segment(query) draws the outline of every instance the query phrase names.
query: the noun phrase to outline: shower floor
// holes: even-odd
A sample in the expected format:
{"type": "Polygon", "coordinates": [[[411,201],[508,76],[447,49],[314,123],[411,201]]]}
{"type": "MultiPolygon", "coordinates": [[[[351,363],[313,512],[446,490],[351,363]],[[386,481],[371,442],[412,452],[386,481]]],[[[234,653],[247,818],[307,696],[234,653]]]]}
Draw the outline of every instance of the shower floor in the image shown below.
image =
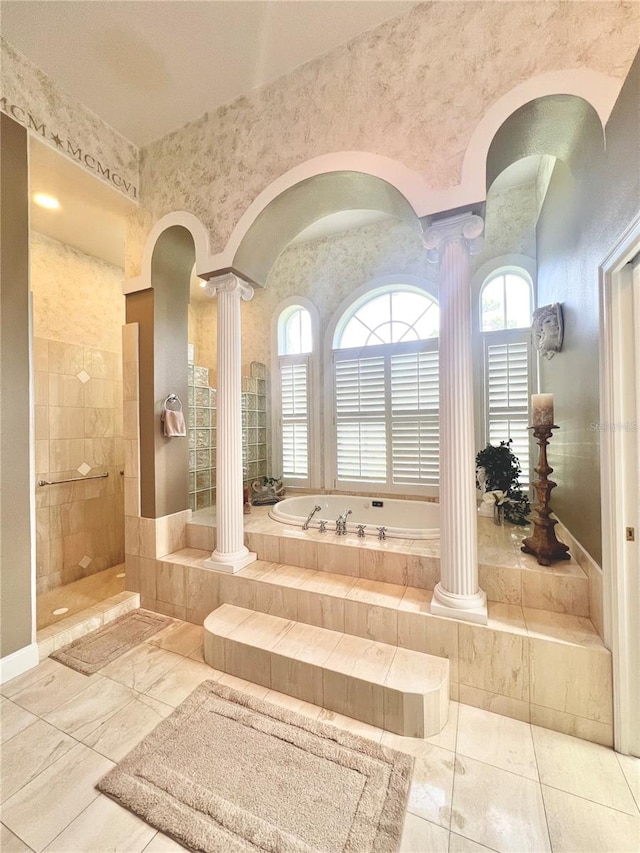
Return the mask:
{"type": "Polygon", "coordinates": [[[36,604],[38,630],[51,626],[65,619],[97,604],[125,590],[125,576],[117,577],[125,571],[124,563],[110,568],[66,585],[48,591],[38,596],[36,604]],[[54,610],[65,609],[63,613],[55,615],[54,610]]]}

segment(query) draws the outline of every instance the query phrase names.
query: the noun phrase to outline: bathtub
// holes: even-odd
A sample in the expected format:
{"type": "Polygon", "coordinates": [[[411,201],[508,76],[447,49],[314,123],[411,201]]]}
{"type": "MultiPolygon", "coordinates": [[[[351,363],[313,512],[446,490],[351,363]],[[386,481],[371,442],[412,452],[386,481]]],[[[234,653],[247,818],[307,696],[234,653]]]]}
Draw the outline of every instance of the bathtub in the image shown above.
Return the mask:
{"type": "Polygon", "coordinates": [[[309,529],[318,529],[320,520],[327,521],[327,531],[335,532],[335,520],[347,509],[352,509],[352,514],[347,517],[347,532],[357,534],[357,525],[365,525],[366,536],[378,535],[377,527],[386,526],[386,537],[404,539],[431,539],[439,537],[440,507],[438,503],[429,502],[332,494],[334,495],[307,495],[285,499],[272,507],[269,514],[272,519],[289,525],[301,526],[316,505],[322,507],[309,524],[309,529]]]}

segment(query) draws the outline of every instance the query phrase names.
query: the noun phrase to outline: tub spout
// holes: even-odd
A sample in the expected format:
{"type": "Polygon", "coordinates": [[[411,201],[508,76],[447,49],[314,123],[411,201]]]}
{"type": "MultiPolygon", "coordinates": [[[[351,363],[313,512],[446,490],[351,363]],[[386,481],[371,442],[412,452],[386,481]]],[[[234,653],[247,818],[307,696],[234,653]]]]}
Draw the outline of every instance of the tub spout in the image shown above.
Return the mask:
{"type": "Polygon", "coordinates": [[[307,530],[309,527],[309,523],[315,514],[321,510],[321,505],[316,505],[302,525],[302,530],[307,530]]]}
{"type": "Polygon", "coordinates": [[[353,513],[351,509],[347,508],[338,518],[336,521],[336,535],[346,535],[347,532],[346,527],[347,522],[346,521],[347,517],[353,513]]]}

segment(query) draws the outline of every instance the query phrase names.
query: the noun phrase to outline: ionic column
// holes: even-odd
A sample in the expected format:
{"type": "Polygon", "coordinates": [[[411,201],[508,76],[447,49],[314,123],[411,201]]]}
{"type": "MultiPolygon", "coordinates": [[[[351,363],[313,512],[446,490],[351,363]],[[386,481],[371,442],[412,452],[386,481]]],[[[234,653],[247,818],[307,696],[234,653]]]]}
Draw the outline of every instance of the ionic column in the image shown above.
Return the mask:
{"type": "Polygon", "coordinates": [[[254,290],[235,275],[228,274],[208,281],[204,291],[217,298],[217,432],[216,455],[216,548],[203,566],[226,572],[236,572],[256,559],[256,554],[248,551],[244,544],[242,453],[241,325],[241,300],[250,300],[254,290]]]}
{"type": "Polygon", "coordinates": [[[486,595],[478,586],[477,529],[477,513],[475,483],[475,440],[474,431],[471,299],[469,256],[479,244],[484,221],[477,215],[463,214],[434,222],[425,232],[424,243],[429,252],[429,259],[439,264],[439,296],[440,318],[439,350],[440,448],[440,546],[441,578],[434,591],[431,607],[432,613],[462,620],[487,623],[486,595]]]}

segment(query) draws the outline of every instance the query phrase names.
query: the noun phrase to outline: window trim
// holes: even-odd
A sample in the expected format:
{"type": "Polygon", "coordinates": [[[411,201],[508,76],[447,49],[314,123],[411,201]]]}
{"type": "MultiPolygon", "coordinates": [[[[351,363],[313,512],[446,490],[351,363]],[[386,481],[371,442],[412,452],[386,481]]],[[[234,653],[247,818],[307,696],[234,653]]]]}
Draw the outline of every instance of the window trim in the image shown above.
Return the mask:
{"type": "MultiPolygon", "coordinates": [[[[534,259],[526,255],[508,254],[493,258],[481,265],[475,272],[472,278],[472,348],[474,364],[481,368],[474,367],[474,406],[476,451],[484,448],[488,441],[488,413],[485,409],[486,390],[485,385],[485,341],[489,339],[496,343],[500,342],[500,336],[507,336],[511,334],[525,334],[530,331],[530,327],[482,332],[481,320],[481,302],[484,285],[494,277],[502,273],[511,272],[528,277],[531,285],[532,313],[537,304],[537,265],[534,259]]],[[[538,360],[532,347],[530,355],[531,372],[529,385],[532,394],[538,389],[538,360]]],[[[530,472],[533,472],[536,458],[534,454],[535,445],[531,435],[529,449],[530,472]]]]}
{"type": "MultiPolygon", "coordinates": [[[[339,482],[337,476],[337,457],[335,411],[334,362],[334,347],[344,327],[355,311],[378,291],[382,292],[387,289],[416,291],[433,298],[439,305],[436,281],[409,274],[396,274],[375,278],[364,284],[342,300],[329,321],[324,337],[323,357],[325,410],[324,415],[324,443],[325,449],[324,486],[328,491],[366,494],[407,495],[437,497],[439,493],[439,486],[415,486],[407,484],[375,484],[339,482]]],[[[386,344],[344,349],[339,352],[363,356],[381,349],[414,347],[419,350],[421,342],[413,341],[401,344],[386,344]]]]}
{"type": "Polygon", "coordinates": [[[322,457],[322,432],[320,428],[323,406],[320,390],[320,320],[317,308],[306,296],[292,296],[279,303],[274,310],[272,316],[271,341],[271,402],[272,406],[271,427],[271,476],[282,476],[282,434],[281,387],[280,366],[283,360],[290,359],[298,362],[302,359],[306,359],[308,364],[308,426],[309,476],[307,480],[295,479],[284,479],[282,483],[290,489],[314,489],[322,487],[321,461],[322,457]],[[287,355],[279,355],[281,320],[282,314],[296,305],[308,311],[311,319],[312,341],[312,350],[307,353],[287,355]]]}

